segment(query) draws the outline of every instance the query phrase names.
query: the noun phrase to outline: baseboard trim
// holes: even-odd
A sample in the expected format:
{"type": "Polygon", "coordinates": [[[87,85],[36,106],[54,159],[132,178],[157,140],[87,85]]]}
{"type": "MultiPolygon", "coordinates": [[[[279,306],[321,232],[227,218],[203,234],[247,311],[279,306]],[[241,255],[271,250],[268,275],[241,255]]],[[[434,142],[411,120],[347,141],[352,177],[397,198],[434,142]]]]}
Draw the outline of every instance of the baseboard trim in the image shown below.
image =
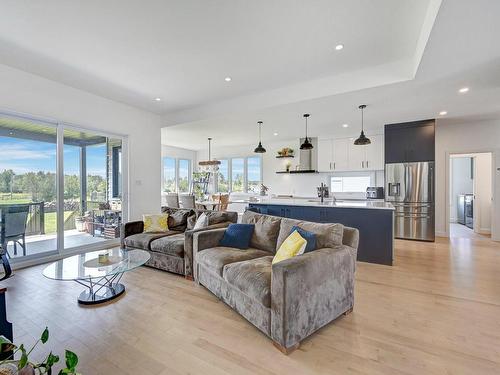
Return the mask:
{"type": "Polygon", "coordinates": [[[436,231],[435,234],[436,237],[444,237],[446,238],[450,236],[445,232],[440,231],[436,231]]]}

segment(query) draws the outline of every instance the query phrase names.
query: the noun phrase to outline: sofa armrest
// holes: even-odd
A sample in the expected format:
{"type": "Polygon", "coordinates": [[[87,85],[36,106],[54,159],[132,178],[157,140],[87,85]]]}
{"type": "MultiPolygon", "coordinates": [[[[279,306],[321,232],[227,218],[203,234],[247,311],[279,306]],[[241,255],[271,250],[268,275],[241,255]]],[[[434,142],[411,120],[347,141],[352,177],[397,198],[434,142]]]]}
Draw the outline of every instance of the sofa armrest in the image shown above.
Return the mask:
{"type": "Polygon", "coordinates": [[[121,225],[120,238],[121,248],[125,248],[125,238],[131,235],[136,234],[142,233],[144,230],[144,222],[142,221],[132,221],[134,222],[129,222],[121,225]]]}
{"type": "Polygon", "coordinates": [[[185,276],[189,277],[193,277],[193,246],[194,234],[198,232],[228,227],[231,222],[223,222],[221,223],[213,224],[203,228],[188,230],[185,231],[184,256],[185,272],[185,276]]]}
{"type": "Polygon", "coordinates": [[[218,228],[220,229],[215,229],[203,231],[195,232],[193,236],[193,275],[195,280],[198,281],[197,274],[197,253],[206,249],[217,247],[225,232],[227,228],[218,228]]]}
{"type": "Polygon", "coordinates": [[[286,349],[296,347],[300,341],[353,307],[354,299],[354,276],[356,256],[356,249],[343,245],[337,247],[319,249],[272,265],[271,298],[271,338],[282,347],[286,349]]]}

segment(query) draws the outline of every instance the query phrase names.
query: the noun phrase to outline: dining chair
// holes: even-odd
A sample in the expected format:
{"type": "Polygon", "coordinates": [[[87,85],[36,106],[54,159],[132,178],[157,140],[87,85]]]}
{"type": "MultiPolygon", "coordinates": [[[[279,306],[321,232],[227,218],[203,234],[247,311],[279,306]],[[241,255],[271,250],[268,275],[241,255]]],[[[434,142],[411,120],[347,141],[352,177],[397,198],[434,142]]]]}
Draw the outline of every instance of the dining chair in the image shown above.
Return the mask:
{"type": "Polygon", "coordinates": [[[216,202],[218,203],[214,206],[214,210],[221,211],[227,211],[228,206],[229,202],[229,194],[224,194],[218,193],[220,194],[213,194],[212,196],[212,200],[216,202]]]}
{"type": "Polygon", "coordinates": [[[195,207],[195,196],[191,194],[182,194],[180,195],[179,196],[179,201],[181,208],[190,209],[194,209],[195,207]]]}
{"type": "Polygon", "coordinates": [[[174,208],[179,208],[179,195],[176,193],[168,193],[166,197],[166,203],[167,207],[174,208]]]}
{"type": "Polygon", "coordinates": [[[7,246],[9,242],[13,242],[14,255],[17,255],[17,245],[19,244],[23,250],[23,256],[26,256],[26,244],[25,239],[26,225],[29,212],[29,205],[11,205],[13,206],[2,207],[1,210],[0,244],[4,250],[6,255],[10,257],[7,246]]]}

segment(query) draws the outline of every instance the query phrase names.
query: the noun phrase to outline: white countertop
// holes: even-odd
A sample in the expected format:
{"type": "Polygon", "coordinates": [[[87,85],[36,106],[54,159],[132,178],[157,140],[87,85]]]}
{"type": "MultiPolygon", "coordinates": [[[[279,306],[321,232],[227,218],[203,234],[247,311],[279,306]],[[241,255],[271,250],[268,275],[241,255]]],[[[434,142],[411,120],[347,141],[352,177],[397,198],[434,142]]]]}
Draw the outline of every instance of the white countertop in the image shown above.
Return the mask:
{"type": "Polygon", "coordinates": [[[394,210],[394,206],[388,202],[376,200],[372,201],[368,200],[338,200],[334,202],[330,199],[326,199],[322,204],[319,200],[313,199],[287,198],[259,198],[255,201],[250,200],[248,203],[255,204],[283,205],[300,206],[321,207],[344,208],[356,208],[373,209],[394,210]]]}

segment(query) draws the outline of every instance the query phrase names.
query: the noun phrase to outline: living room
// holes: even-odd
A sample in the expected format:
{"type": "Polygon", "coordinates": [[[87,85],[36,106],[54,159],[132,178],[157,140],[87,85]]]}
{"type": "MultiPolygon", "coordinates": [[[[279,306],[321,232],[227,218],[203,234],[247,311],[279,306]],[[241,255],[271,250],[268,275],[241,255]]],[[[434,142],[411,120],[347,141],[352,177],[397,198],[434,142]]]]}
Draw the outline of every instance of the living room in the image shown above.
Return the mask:
{"type": "Polygon", "coordinates": [[[499,4],[493,0],[416,0],[284,2],[185,1],[55,2],[3,2],[0,10],[0,374],[64,373],[71,374],[248,374],[500,373],[497,349],[499,343],[500,159],[499,4]],[[456,184],[455,161],[459,160],[468,185],[456,184]]]}

